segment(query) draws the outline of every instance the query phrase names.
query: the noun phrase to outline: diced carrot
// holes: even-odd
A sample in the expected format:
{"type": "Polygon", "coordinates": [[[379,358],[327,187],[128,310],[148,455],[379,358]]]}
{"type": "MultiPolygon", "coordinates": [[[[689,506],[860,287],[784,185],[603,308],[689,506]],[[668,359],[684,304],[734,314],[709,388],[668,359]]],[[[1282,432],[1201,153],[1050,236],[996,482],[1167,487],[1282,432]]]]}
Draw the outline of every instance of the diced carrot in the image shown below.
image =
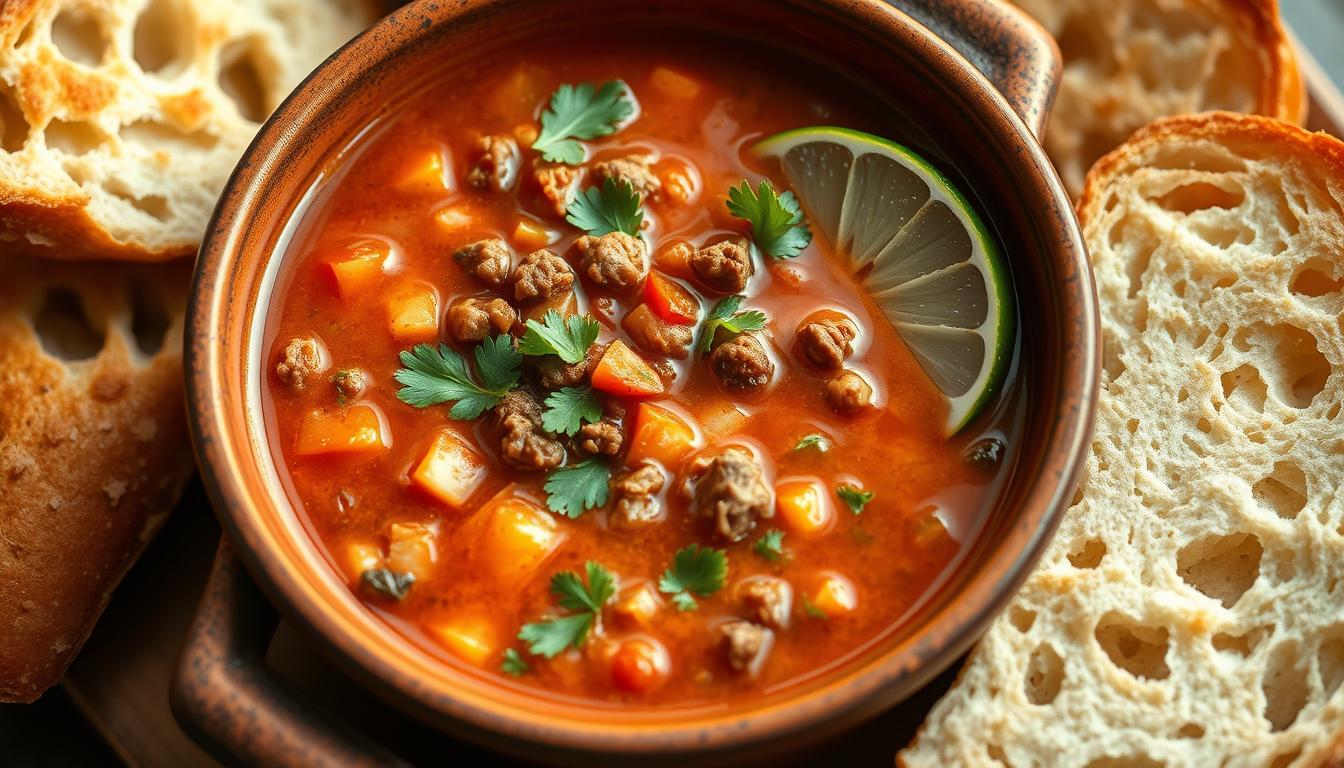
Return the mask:
{"type": "Polygon", "coordinates": [[[619,689],[638,694],[646,693],[656,688],[666,681],[670,672],[670,662],[667,651],[662,644],[651,638],[632,638],[622,642],[617,650],[609,659],[612,683],[619,689]]]}
{"type": "Polygon", "coordinates": [[[445,162],[444,151],[438,147],[425,151],[419,155],[397,182],[397,188],[403,192],[415,194],[440,194],[453,192],[456,186],[451,163],[445,162]]]}
{"type": "Polygon", "coordinates": [[[644,397],[662,394],[664,390],[662,380],[645,360],[618,339],[610,343],[591,375],[591,384],[597,390],[619,396],[644,397]]]}
{"type": "Polygon", "coordinates": [[[686,75],[664,66],[658,66],[653,71],[650,77],[651,84],[657,89],[669,97],[684,99],[691,99],[698,95],[701,87],[698,81],[686,75]]]}
{"type": "Polygon", "coordinates": [[[678,240],[660,248],[653,259],[660,269],[676,275],[687,275],[691,274],[690,259],[696,249],[689,241],[678,240]]]}
{"type": "Polygon", "coordinates": [[[360,239],[340,248],[339,259],[328,264],[334,279],[338,293],[344,301],[350,301],[365,290],[380,276],[391,251],[390,246],[382,241],[371,239],[360,239]]]}
{"type": "Polygon", "coordinates": [[[445,430],[436,437],[409,478],[413,484],[450,507],[459,508],[464,505],[485,478],[487,471],[484,459],[462,438],[453,432],[445,430]]]}
{"type": "Polygon", "coordinates": [[[389,543],[387,559],[388,567],[394,571],[413,573],[417,580],[427,579],[432,573],[434,564],[437,559],[437,549],[435,543],[437,524],[409,523],[393,523],[389,529],[389,543]]]}
{"type": "Polygon", "coordinates": [[[853,611],[857,604],[857,597],[853,586],[849,580],[839,574],[829,573],[822,574],[817,587],[810,597],[811,605],[819,610],[829,618],[833,618],[853,611]]]}
{"type": "Polygon", "coordinates": [[[355,540],[346,544],[345,549],[344,565],[347,577],[353,582],[357,582],[365,571],[381,567],[383,560],[383,553],[380,546],[372,541],[362,540],[355,540]]]}
{"type": "Polygon", "coordinates": [[[525,218],[520,218],[517,223],[512,238],[516,246],[522,250],[532,251],[548,245],[552,240],[552,233],[541,223],[525,218]]]}
{"type": "Polygon", "coordinates": [[[473,227],[476,223],[476,215],[470,206],[463,203],[458,203],[440,209],[434,214],[434,218],[439,227],[447,234],[456,234],[473,227]]]}
{"type": "Polygon", "coordinates": [[[709,440],[716,441],[738,432],[748,421],[748,415],[732,402],[724,401],[712,402],[702,415],[701,422],[702,429],[709,440]]]}
{"type": "Polygon", "coordinates": [[[692,325],[696,322],[699,312],[699,302],[689,290],[678,283],[655,272],[651,272],[644,283],[643,292],[644,301],[659,318],[668,322],[685,325],[692,325]]]}
{"type": "Polygon", "coordinates": [[[469,522],[467,528],[476,539],[476,545],[473,549],[474,557],[478,558],[477,564],[494,582],[507,588],[519,586],[530,578],[558,551],[566,536],[556,523],[554,516],[523,499],[501,493],[479,510],[469,522]]]}
{"type": "Polygon", "coordinates": [[[560,295],[524,308],[522,312],[522,318],[524,322],[529,319],[542,322],[546,313],[551,310],[557,311],[562,317],[567,318],[578,313],[578,302],[574,291],[566,291],[560,295]]]}
{"type": "Polygon", "coordinates": [[[309,412],[300,423],[295,444],[295,453],[300,456],[363,452],[387,448],[379,414],[370,405],[354,405],[338,411],[327,412],[316,410],[309,412]]]}
{"type": "Polygon", "coordinates": [[[649,628],[662,605],[662,600],[659,596],[652,582],[644,582],[623,591],[612,608],[613,619],[630,628],[649,628]]]}
{"type": "Polygon", "coordinates": [[[438,298],[433,289],[427,286],[409,286],[394,294],[387,302],[389,329],[393,336],[399,340],[411,342],[430,341],[438,337],[439,326],[438,298]]]}
{"type": "Polygon", "coordinates": [[[455,617],[437,622],[426,627],[427,631],[448,649],[472,665],[482,667],[494,657],[498,648],[498,630],[486,617],[471,615],[455,617]]]}
{"type": "Polygon", "coordinates": [[[655,460],[670,468],[674,467],[688,454],[702,444],[694,428],[679,416],[666,408],[646,402],[639,404],[629,444],[626,463],[632,465],[644,460],[655,460]]]}
{"type": "Polygon", "coordinates": [[[819,481],[808,479],[794,479],[779,482],[776,486],[776,507],[784,523],[792,530],[805,537],[816,537],[826,532],[834,522],[835,512],[826,489],[819,481]]]}

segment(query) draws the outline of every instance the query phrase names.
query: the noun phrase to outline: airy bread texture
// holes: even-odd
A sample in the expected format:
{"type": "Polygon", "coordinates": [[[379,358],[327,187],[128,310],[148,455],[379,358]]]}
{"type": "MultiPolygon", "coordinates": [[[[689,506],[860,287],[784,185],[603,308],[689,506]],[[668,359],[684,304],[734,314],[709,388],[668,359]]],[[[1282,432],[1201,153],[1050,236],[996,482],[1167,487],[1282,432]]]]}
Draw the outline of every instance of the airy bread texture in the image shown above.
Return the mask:
{"type": "Polygon", "coordinates": [[[958,680],[898,762],[909,768],[956,766],[1167,766],[1315,766],[1325,758],[1344,725],[1344,340],[1344,142],[1264,118],[1214,113],[1159,121],[1101,161],[1089,176],[1079,210],[1101,297],[1105,369],[1097,425],[1083,483],[1045,559],[979,644],[958,680]]]}
{"type": "Polygon", "coordinates": [[[330,52],[364,28],[371,19],[372,6],[359,0],[6,0],[0,3],[0,252],[32,252],[65,259],[104,258],[159,260],[194,254],[222,185],[263,119],[330,52]]]}
{"type": "Polygon", "coordinates": [[[1291,44],[1280,20],[1275,0],[1060,0],[1012,0],[1035,18],[1057,39],[1064,59],[1063,77],[1043,142],[1072,196],[1081,194],[1085,175],[1096,160],[1124,142],[1137,129],[1161,117],[1217,110],[1260,114],[1300,124],[1306,114],[1306,96],[1291,44]]]}
{"type": "Polygon", "coordinates": [[[190,268],[188,264],[158,265],[64,264],[5,256],[0,263],[0,393],[0,635],[0,702],[33,700],[58,679],[81,646],[118,582],[166,517],[194,467],[185,421],[182,384],[182,323],[190,268]]]}

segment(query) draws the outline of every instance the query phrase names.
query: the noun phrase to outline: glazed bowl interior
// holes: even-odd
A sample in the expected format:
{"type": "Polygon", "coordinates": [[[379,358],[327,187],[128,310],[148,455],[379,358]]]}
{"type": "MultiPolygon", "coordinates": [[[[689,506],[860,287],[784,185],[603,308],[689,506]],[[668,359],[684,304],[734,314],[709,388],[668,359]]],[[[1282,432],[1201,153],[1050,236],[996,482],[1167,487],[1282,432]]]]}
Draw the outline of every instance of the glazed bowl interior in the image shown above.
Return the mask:
{"type": "Polygon", "coordinates": [[[507,750],[543,743],[561,755],[571,752],[675,752],[787,746],[793,739],[811,738],[892,705],[925,682],[962,653],[1009,598],[1036,560],[1070,497],[1089,429],[1097,374],[1095,309],[1082,249],[1065,194],[1025,125],[963,60],[908,19],[880,3],[788,0],[688,0],[666,5],[594,0],[494,0],[448,6],[422,2],[402,10],[329,60],[268,122],[227,187],[202,252],[194,288],[188,351],[189,387],[195,442],[217,510],[250,572],[285,613],[369,687],[428,722],[507,750]],[[402,97],[430,78],[444,78],[526,40],[587,42],[593,18],[615,28],[746,38],[860,87],[920,121],[891,128],[893,136],[923,130],[925,150],[952,162],[970,184],[1004,246],[1016,289],[1020,349],[1014,382],[1020,432],[1008,456],[1015,468],[979,533],[948,580],[905,625],[809,681],[762,695],[750,705],[642,709],[549,697],[458,667],[420,649],[362,606],[326,558],[291,505],[269,444],[262,403],[266,365],[266,324],[285,279],[284,251],[299,211],[364,130],[376,130],[402,97]]]}

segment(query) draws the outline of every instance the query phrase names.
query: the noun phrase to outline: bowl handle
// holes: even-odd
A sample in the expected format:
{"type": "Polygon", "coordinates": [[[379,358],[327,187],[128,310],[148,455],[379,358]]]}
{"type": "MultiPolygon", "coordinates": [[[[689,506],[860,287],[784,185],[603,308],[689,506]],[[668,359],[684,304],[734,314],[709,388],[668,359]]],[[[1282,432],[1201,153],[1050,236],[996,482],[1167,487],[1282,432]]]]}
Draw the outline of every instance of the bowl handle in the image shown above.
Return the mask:
{"type": "Polygon", "coordinates": [[[214,564],[171,683],[170,702],[177,721],[194,739],[226,764],[292,768],[303,766],[372,766],[405,765],[401,760],[302,699],[272,673],[264,661],[267,648],[280,618],[240,565],[226,539],[221,539],[214,564]]]}
{"type": "Polygon", "coordinates": [[[993,84],[1036,136],[1040,136],[1048,118],[1060,77],[1061,57],[1056,42],[1042,27],[1020,10],[1000,0],[886,0],[894,6],[931,30],[964,57],[993,84]]]}

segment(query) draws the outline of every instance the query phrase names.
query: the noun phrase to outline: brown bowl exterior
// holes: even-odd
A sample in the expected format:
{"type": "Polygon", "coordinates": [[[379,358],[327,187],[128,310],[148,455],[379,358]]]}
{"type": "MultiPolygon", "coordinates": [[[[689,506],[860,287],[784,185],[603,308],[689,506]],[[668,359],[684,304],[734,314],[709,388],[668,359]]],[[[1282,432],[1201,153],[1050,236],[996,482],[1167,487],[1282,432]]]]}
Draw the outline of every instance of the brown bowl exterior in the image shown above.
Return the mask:
{"type": "MultiPolygon", "coordinates": [[[[195,446],[215,508],[244,565],[282,612],[362,683],[403,709],[438,727],[497,748],[550,761],[590,756],[660,756],[697,752],[722,759],[783,749],[827,735],[894,705],[962,654],[1013,594],[1042,552],[1069,501],[1089,436],[1099,372],[1096,299],[1079,231],[1065,192],[1027,125],[973,67],[924,27],[878,0],[689,0],[667,5],[620,0],[487,0],[446,3],[423,0],[384,21],[329,60],[267,123],[235,172],[215,214],[197,266],[187,340],[189,406],[195,446]],[[689,30],[746,30],[746,35],[807,56],[837,75],[859,79],[873,92],[899,102],[960,152],[955,163],[974,179],[1004,243],[1017,290],[1025,412],[1015,477],[943,599],[934,600],[912,631],[859,653],[841,669],[783,693],[763,695],[752,707],[643,711],[541,698],[447,665],[416,648],[364,608],[327,563],[289,504],[267,445],[260,400],[266,368],[262,337],[280,260],[274,257],[291,213],[338,148],[385,109],[387,97],[429,60],[475,52],[595,13],[616,22],[689,30]]],[[[1036,123],[1049,97],[1035,99],[1036,123]]]]}

